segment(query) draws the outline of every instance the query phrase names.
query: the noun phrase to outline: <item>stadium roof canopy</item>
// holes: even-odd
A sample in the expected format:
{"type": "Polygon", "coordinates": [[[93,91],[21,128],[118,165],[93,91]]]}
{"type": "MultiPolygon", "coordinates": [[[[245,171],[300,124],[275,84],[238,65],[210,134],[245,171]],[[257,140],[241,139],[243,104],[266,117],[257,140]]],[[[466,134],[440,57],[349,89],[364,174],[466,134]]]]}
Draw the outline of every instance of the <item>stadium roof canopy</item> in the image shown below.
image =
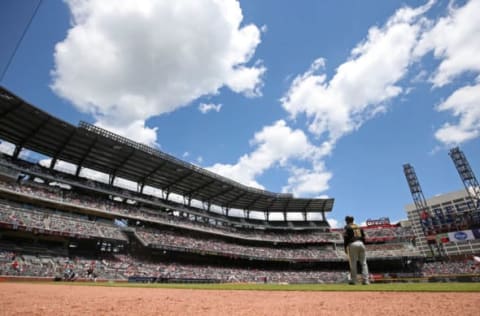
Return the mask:
{"type": "Polygon", "coordinates": [[[16,145],[15,156],[24,148],[52,158],[53,164],[58,160],[78,165],[77,176],[81,166],[108,174],[112,182],[118,177],[138,183],[139,187],[152,186],[166,192],[174,193],[209,204],[217,205],[222,207],[253,211],[269,212],[328,212],[332,210],[334,199],[321,199],[295,198],[290,194],[274,193],[246,186],[147,146],[81,121],[77,127],[59,119],[31,105],[4,88],[0,86],[0,138],[16,145]]]}

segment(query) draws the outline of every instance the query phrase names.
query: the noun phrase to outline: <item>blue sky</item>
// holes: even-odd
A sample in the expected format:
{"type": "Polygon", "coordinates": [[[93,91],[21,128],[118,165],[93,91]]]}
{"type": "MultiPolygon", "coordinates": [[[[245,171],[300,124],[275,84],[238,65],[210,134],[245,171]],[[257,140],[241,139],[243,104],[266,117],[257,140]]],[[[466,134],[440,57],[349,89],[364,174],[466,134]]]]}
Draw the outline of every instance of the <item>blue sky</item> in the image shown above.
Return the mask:
{"type": "Polygon", "coordinates": [[[75,125],[82,119],[243,183],[275,192],[290,192],[299,197],[334,197],[335,205],[328,217],[335,226],[349,213],[359,221],[386,216],[395,221],[406,218],[404,206],[413,202],[403,174],[402,164],[409,163],[415,168],[426,197],[462,189],[463,185],[448,154],[449,149],[460,145],[477,175],[480,169],[480,104],[480,0],[468,1],[239,1],[194,0],[190,1],[42,1],[10,64],[9,60],[27,22],[39,1],[6,1],[0,4],[0,37],[5,44],[0,52],[1,85],[42,109],[75,125]]]}

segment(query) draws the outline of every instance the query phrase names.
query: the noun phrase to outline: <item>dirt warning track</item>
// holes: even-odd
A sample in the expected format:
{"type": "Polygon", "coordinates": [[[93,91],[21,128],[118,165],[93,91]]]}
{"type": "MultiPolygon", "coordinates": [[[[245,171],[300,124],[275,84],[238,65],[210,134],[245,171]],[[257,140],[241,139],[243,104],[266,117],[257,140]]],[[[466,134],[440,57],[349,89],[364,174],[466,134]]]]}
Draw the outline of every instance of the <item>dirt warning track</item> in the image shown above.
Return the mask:
{"type": "Polygon", "coordinates": [[[255,316],[260,315],[382,315],[386,316],[403,315],[433,315],[437,316],[466,315],[478,315],[480,298],[480,293],[416,293],[394,292],[315,292],[293,291],[246,291],[198,290],[88,286],[61,284],[41,284],[0,282],[0,315],[193,315],[197,316],[208,315],[220,315],[224,316],[241,315],[255,316]]]}

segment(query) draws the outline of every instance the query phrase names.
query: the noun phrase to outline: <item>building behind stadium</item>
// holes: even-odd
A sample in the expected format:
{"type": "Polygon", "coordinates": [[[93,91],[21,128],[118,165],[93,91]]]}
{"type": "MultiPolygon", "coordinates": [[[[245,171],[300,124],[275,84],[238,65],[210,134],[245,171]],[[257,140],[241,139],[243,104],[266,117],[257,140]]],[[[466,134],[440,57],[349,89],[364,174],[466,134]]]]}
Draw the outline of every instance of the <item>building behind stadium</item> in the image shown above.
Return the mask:
{"type": "Polygon", "coordinates": [[[428,208],[421,211],[418,211],[414,202],[405,206],[405,210],[411,223],[417,239],[417,246],[424,256],[428,257],[433,256],[452,256],[476,254],[480,253],[480,228],[478,214],[475,203],[465,189],[440,195],[430,198],[426,200],[428,208]],[[470,213],[471,215],[463,216],[470,213]]]}

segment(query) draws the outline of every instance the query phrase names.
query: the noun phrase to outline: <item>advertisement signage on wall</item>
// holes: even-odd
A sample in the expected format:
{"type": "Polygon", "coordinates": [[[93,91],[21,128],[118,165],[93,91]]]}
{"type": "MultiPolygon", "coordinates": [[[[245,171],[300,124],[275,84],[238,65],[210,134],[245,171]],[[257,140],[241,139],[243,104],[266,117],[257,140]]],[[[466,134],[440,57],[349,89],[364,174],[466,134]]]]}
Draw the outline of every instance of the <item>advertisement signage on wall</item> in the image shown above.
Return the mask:
{"type": "Polygon", "coordinates": [[[367,219],[366,224],[368,226],[375,226],[390,225],[390,219],[387,217],[382,217],[378,219],[367,219]]]}
{"type": "Polygon", "coordinates": [[[458,242],[462,242],[475,239],[475,237],[472,230],[462,230],[464,231],[449,232],[448,235],[450,241],[458,242]]]}

